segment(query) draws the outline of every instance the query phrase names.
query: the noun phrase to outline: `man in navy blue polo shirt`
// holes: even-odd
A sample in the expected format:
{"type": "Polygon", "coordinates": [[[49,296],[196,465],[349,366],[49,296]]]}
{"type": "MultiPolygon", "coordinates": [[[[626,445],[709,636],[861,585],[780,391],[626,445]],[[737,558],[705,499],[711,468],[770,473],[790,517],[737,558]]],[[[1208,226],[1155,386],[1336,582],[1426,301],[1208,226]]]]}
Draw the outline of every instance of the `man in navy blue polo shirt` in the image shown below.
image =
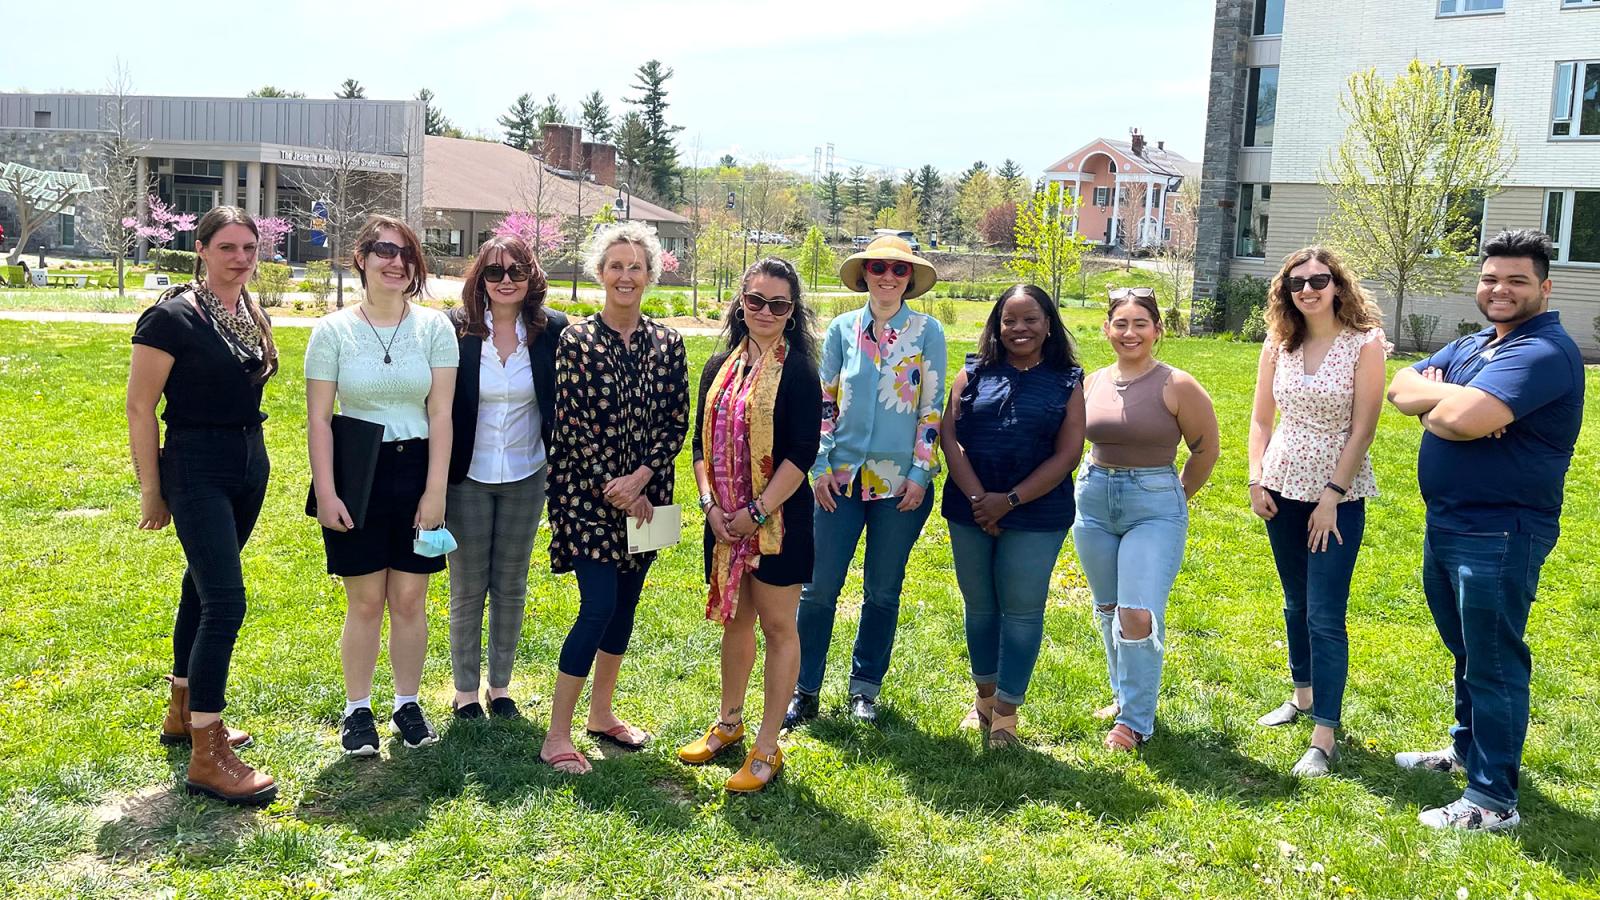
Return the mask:
{"type": "Polygon", "coordinates": [[[1418,479],[1427,510],[1422,585],[1439,634],[1455,660],[1455,715],[1452,746],[1439,750],[1396,754],[1399,766],[1467,774],[1465,795],[1447,806],[1422,812],[1419,820],[1431,827],[1494,830],[1509,828],[1521,821],[1516,809],[1520,760],[1528,723],[1531,655],[1523,636],[1542,566],[1557,541],[1564,482],[1581,424],[1584,376],[1579,350],[1548,306],[1550,240],[1537,230],[1501,232],[1486,245],[1475,302],[1492,326],[1457,340],[1412,367],[1397,371],[1387,397],[1403,413],[1417,416],[1425,431],[1419,452],[1418,479]]]}

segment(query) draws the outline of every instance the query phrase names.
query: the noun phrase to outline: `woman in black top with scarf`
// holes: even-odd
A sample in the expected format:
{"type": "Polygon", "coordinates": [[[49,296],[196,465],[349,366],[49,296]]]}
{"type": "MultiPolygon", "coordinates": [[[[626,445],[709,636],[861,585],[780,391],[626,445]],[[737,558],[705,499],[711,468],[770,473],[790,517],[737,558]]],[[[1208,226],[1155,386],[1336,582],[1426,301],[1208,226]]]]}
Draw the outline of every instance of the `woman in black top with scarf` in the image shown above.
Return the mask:
{"type": "Polygon", "coordinates": [[[194,282],[173,288],[141,315],[134,333],[126,406],[134,468],[141,487],[139,528],[157,531],[173,521],[187,561],[173,636],[174,664],[167,715],[160,734],[163,744],[193,743],[186,790],[238,804],[265,805],[277,795],[273,779],[238,760],[232,749],[250,743],[250,735],[227,728],[220,719],[231,654],[246,608],[240,554],[264,502],[269,469],[263,438],[261,402],[264,383],[277,371],[278,359],[269,321],[245,290],[258,258],[258,231],[254,220],[237,207],[216,207],[203,216],[195,229],[196,265],[194,282]],[[165,394],[166,444],[162,448],[155,413],[157,400],[165,394]]]}

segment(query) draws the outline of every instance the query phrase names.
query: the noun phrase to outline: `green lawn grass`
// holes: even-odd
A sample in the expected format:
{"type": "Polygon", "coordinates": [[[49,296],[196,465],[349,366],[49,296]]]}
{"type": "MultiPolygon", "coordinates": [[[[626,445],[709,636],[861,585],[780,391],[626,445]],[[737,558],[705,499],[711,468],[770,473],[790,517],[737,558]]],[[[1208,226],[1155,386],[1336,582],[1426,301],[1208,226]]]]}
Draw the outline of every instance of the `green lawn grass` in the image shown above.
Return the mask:
{"type": "MultiPolygon", "coordinates": [[[[228,719],[257,735],[245,758],[279,778],[280,798],[264,812],[237,811],[181,794],[186,753],[157,744],[182,553],[172,532],[140,533],[121,410],[129,328],[0,321],[0,443],[9,472],[0,505],[0,884],[22,897],[507,897],[511,896],[1308,897],[1593,897],[1600,888],[1600,658],[1593,652],[1600,560],[1589,543],[1597,528],[1597,380],[1590,375],[1588,420],[1569,481],[1563,539],[1547,564],[1529,630],[1536,665],[1519,830],[1507,836],[1434,833],[1415,822],[1417,809],[1455,799],[1461,780],[1395,769],[1393,751],[1443,745],[1450,718],[1449,661],[1434,632],[1417,581],[1423,515],[1414,480],[1417,426],[1386,409],[1373,451],[1383,496],[1373,501],[1350,609],[1352,663],[1338,776],[1317,782],[1288,778],[1310,728],[1257,729],[1253,719],[1288,696],[1280,601],[1264,531],[1246,507],[1244,440],[1257,347],[1202,339],[1168,341],[1162,355],[1199,376],[1216,398],[1226,447],[1212,485],[1196,499],[1187,560],[1170,605],[1168,664],[1156,738],[1135,758],[1100,750],[1101,724],[1089,716],[1109,695],[1085,583],[1070,548],[1057,561],[1041,657],[1020,731],[1027,748],[990,754],[956,727],[969,699],[960,607],[943,521],[935,515],[913,555],[880,729],[857,727],[838,714],[861,582],[846,587],[823,700],[834,712],[785,742],[788,769],[763,795],[730,798],[719,788],[737,758],[696,770],[677,763],[672,750],[701,731],[716,710],[717,630],[705,622],[697,537],[663,554],[649,582],[619,695],[619,711],[658,735],[651,750],[599,760],[591,777],[562,777],[537,762],[557,651],[577,608],[572,578],[550,576],[540,542],[513,691],[532,715],[527,722],[450,724],[445,577],[433,579],[424,702],[445,740],[415,753],[389,742],[380,760],[344,761],[334,728],[343,703],[337,649],[343,602],[302,505],[307,477],[303,430],[302,330],[279,332],[286,366],[268,388],[268,442],[275,468],[261,524],[243,555],[251,607],[233,664],[228,719]]],[[[1107,362],[1105,343],[1092,335],[1082,345],[1090,366],[1107,362]]],[[[689,340],[693,372],[711,348],[703,338],[689,340]]],[[[386,706],[392,693],[383,661],[375,701],[386,706]]],[[[678,497],[694,496],[684,453],[678,497]]]]}

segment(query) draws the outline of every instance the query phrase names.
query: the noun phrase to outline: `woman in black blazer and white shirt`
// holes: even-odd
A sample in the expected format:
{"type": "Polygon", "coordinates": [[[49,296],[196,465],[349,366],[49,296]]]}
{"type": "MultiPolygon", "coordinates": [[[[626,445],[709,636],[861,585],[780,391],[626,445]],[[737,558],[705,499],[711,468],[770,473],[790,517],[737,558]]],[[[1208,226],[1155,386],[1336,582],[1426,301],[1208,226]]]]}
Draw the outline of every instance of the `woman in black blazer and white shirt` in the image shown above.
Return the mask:
{"type": "Polygon", "coordinates": [[[548,282],[526,242],[514,237],[497,236],[484,243],[465,278],[462,307],[450,313],[459,337],[461,361],[453,407],[453,438],[446,509],[448,526],[459,546],[449,554],[451,663],[455,689],[454,712],[459,719],[481,718],[485,712],[478,699],[485,598],[489,598],[489,687],[486,698],[491,715],[516,718],[519,710],[507,692],[524,615],[531,553],[545,501],[546,460],[554,419],[554,353],[567,319],[561,312],[543,308],[548,282]]]}

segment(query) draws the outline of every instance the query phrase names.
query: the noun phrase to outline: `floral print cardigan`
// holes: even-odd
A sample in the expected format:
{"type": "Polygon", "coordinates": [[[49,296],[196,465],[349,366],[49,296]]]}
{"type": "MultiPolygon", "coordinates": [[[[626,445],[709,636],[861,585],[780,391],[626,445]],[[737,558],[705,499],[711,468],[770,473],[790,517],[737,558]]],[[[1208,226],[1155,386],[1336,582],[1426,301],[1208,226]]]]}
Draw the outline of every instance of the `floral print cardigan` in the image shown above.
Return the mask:
{"type": "Polygon", "coordinates": [[[935,452],[945,400],[946,342],[940,322],[903,304],[879,335],[874,334],[870,306],[834,318],[826,331],[819,371],[823,395],[820,451],[810,473],[813,479],[832,476],[846,493],[859,472],[863,501],[895,497],[907,479],[927,489],[937,471],[935,452]]]}

